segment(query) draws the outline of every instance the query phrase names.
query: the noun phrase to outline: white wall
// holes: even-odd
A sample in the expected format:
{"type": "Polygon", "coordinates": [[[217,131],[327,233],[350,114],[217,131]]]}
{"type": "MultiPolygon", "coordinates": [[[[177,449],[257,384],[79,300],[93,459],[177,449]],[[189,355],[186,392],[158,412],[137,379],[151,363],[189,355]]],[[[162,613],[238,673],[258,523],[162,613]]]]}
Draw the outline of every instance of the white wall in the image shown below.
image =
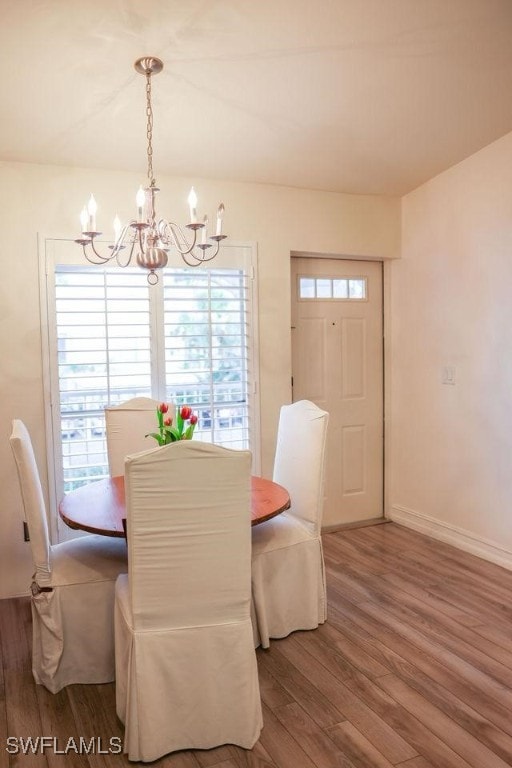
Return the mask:
{"type": "Polygon", "coordinates": [[[388,389],[390,393],[388,415],[388,516],[512,568],[512,134],[508,135],[404,197],[402,204],[402,258],[389,265],[391,334],[388,346],[388,389]],[[445,366],[455,368],[455,385],[442,384],[442,373],[445,366]]]}
{"type": "MultiPolygon", "coordinates": [[[[78,215],[92,190],[99,204],[98,227],[107,233],[116,212],[125,219],[133,215],[134,196],[143,176],[111,172],[10,163],[0,164],[0,256],[1,264],[0,305],[2,332],[0,339],[0,438],[1,535],[0,542],[0,598],[25,592],[32,573],[28,545],[21,540],[20,499],[14,464],[8,443],[12,418],[22,418],[32,434],[36,455],[46,489],[45,429],[44,425],[37,237],[76,238],[78,215]]],[[[199,196],[199,210],[213,213],[221,195],[226,207],[225,228],[235,241],[257,241],[259,258],[259,302],[262,434],[262,472],[268,475],[271,470],[279,406],[290,399],[290,251],[297,251],[391,259],[400,255],[400,201],[396,199],[345,195],[283,188],[162,177],[157,180],[162,190],[158,202],[159,214],[185,221],[187,214],[186,196],[193,182],[199,196]]]]}

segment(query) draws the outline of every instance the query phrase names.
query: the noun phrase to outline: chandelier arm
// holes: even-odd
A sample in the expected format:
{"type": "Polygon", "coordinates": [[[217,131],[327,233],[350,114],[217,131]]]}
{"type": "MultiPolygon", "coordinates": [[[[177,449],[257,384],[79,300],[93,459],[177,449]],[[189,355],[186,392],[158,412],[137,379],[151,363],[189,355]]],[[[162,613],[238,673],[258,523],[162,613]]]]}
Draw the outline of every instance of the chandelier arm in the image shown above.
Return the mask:
{"type": "Polygon", "coordinates": [[[168,244],[172,244],[182,256],[189,254],[193,254],[193,250],[196,245],[198,228],[193,228],[193,242],[190,244],[182,228],[173,222],[169,222],[161,218],[158,223],[158,231],[164,238],[168,244]],[[173,240],[169,240],[169,237],[168,230],[172,239],[173,240]]]}
{"type": "Polygon", "coordinates": [[[202,260],[197,257],[194,253],[186,254],[188,253],[182,253],[180,254],[182,258],[182,259],[187,266],[192,267],[194,268],[199,266],[202,262],[202,260]],[[188,255],[192,256],[192,258],[196,260],[194,261],[189,261],[187,257],[188,255]]]}
{"type": "MultiPolygon", "coordinates": [[[[100,263],[106,263],[110,261],[113,257],[113,253],[107,256],[105,256],[99,253],[96,248],[94,243],[94,239],[91,239],[90,243],[89,243],[93,252],[98,259],[99,259],[100,263]]],[[[87,260],[91,261],[90,259],[87,260]]]]}
{"type": "Polygon", "coordinates": [[[127,233],[133,222],[129,222],[123,229],[113,249],[113,257],[114,255],[119,266],[124,268],[129,266],[131,262],[134,250],[135,240],[135,235],[129,244],[131,246],[129,250],[127,258],[123,259],[120,258],[120,252],[126,247],[123,243],[127,233]]]}
{"type": "Polygon", "coordinates": [[[93,245],[92,249],[97,259],[97,260],[92,259],[89,255],[87,251],[87,246],[92,245],[92,241],[88,241],[87,243],[82,243],[83,251],[85,257],[88,262],[96,266],[104,264],[111,260],[111,256],[105,257],[101,256],[96,250],[93,245]]]}
{"type": "Polygon", "coordinates": [[[217,245],[215,250],[211,255],[207,256],[205,255],[207,251],[203,250],[203,256],[197,256],[195,253],[191,254],[195,257],[194,258],[198,259],[199,263],[207,262],[214,259],[217,255],[219,251],[220,246],[220,242],[218,241],[217,240],[217,245]]]}
{"type": "Polygon", "coordinates": [[[116,258],[118,265],[123,268],[128,267],[131,263],[135,247],[136,242],[135,238],[131,241],[127,258],[123,260],[120,259],[119,253],[117,253],[116,258]]]}
{"type": "Polygon", "coordinates": [[[195,267],[202,263],[212,260],[217,256],[220,248],[220,241],[226,238],[222,235],[209,238],[217,243],[213,254],[206,256],[206,247],[211,247],[211,243],[206,246],[196,243],[198,230],[194,227],[194,240],[190,246],[181,227],[174,223],[161,219],[158,223],[158,231],[160,236],[166,244],[172,244],[178,251],[187,265],[195,267]],[[185,258],[189,254],[195,261],[192,262],[185,258]],[[197,254],[197,248],[202,249],[202,255],[197,254]],[[180,241],[186,245],[186,248],[181,247],[180,241]]]}

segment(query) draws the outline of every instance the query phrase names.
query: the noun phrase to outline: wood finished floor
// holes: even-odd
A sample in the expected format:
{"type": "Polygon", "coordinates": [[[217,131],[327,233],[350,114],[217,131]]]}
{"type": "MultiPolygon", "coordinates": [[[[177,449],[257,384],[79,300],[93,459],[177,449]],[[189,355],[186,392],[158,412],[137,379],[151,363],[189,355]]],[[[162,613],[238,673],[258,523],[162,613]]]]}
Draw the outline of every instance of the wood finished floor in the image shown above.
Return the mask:
{"type": "MultiPolygon", "coordinates": [[[[328,583],[329,615],[327,623],[315,631],[296,633],[257,652],[265,723],[258,743],[250,753],[230,745],[211,750],[173,753],[153,765],[180,768],[435,768],[502,768],[512,765],[512,572],[391,523],[325,534],[324,547],[328,583]]],[[[101,737],[104,748],[111,736],[122,736],[122,728],[115,717],[114,684],[98,686],[71,686],[55,696],[33,683],[30,667],[30,610],[27,598],[0,601],[0,768],[118,767],[131,765],[123,755],[57,755],[48,749],[43,755],[9,755],[6,751],[6,736],[53,735],[59,739],[60,749],[70,737],[101,737]]]]}

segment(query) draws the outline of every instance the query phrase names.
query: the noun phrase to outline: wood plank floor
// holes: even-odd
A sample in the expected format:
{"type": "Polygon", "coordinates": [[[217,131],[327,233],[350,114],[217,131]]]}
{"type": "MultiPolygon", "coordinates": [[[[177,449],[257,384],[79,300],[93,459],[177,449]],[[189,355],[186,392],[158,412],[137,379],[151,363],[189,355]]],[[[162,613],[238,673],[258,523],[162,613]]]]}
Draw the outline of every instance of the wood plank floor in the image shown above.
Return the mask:
{"type": "MultiPolygon", "coordinates": [[[[211,750],[175,753],[155,762],[159,766],[179,768],[453,768],[502,768],[512,765],[512,572],[391,523],[325,534],[324,549],[328,581],[329,615],[327,623],[315,631],[296,633],[257,652],[265,723],[259,742],[250,753],[230,745],[211,750]]],[[[115,717],[114,685],[71,686],[55,696],[33,683],[30,668],[30,606],[27,598],[0,601],[0,768],[118,768],[130,765],[125,756],[107,753],[110,737],[122,737],[122,727],[115,717]],[[56,736],[61,750],[70,740],[100,738],[104,754],[58,755],[50,747],[42,754],[7,754],[7,737],[56,736]]]]}

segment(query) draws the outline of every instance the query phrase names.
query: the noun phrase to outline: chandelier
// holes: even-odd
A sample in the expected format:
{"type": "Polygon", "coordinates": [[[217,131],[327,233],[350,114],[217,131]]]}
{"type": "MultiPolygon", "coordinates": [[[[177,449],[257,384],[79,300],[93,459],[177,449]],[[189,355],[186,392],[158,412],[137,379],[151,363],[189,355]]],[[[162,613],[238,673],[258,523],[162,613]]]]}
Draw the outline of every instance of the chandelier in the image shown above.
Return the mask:
{"type": "Polygon", "coordinates": [[[216,218],[215,233],[208,236],[208,215],[199,222],[197,216],[197,197],[193,186],[188,197],[190,220],[185,226],[188,233],[176,223],[163,219],[156,220],[155,200],[158,190],[153,173],[153,149],[152,145],[153,119],[151,96],[151,77],[163,70],[163,62],[155,57],[142,57],[135,62],[134,67],[138,73],[145,75],[146,84],[147,146],[147,172],[148,186],[139,188],[136,197],[137,217],[123,226],[117,214],[114,220],[114,245],[108,246],[109,253],[100,253],[95,241],[101,234],[96,227],[97,204],[92,193],[87,206],[83,208],[80,217],[82,235],[74,241],[81,245],[86,259],[91,263],[97,265],[105,264],[115,259],[120,267],[127,267],[136,253],[136,264],[148,270],[147,279],[150,285],[158,283],[158,276],[155,270],[165,267],[168,260],[168,251],[172,246],[179,252],[187,266],[194,267],[211,260],[217,255],[221,242],[226,236],[222,234],[224,207],[222,203],[218,206],[216,218]]]}

